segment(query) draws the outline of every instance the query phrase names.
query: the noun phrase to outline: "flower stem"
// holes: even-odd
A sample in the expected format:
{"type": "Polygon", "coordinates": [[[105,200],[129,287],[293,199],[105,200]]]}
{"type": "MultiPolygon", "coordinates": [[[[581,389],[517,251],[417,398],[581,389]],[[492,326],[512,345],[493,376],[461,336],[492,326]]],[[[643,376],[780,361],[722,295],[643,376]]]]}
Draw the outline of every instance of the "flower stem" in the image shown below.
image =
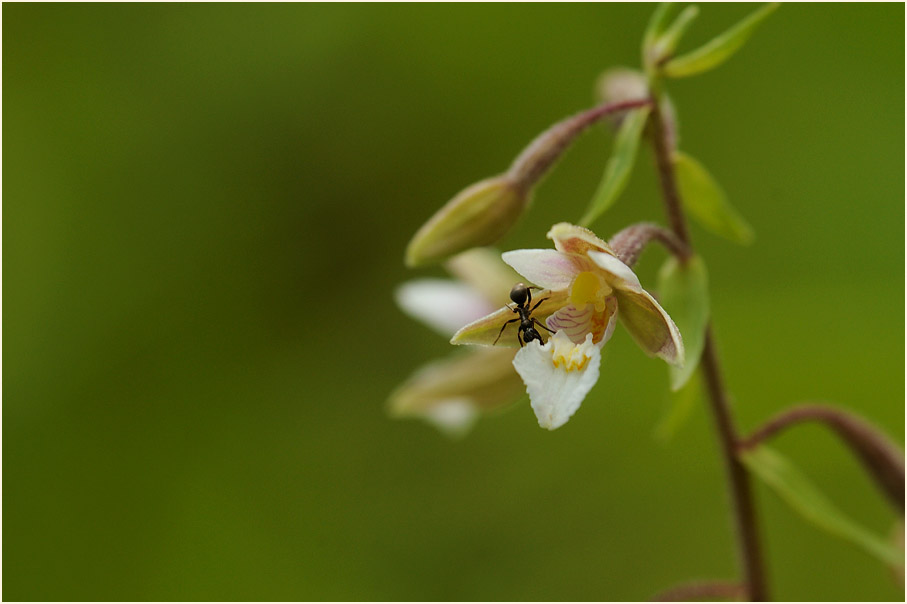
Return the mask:
{"type": "Polygon", "coordinates": [[[638,223],[626,227],[611,238],[609,244],[622,262],[623,262],[632,268],[645,248],[651,241],[658,241],[672,254],[682,262],[686,262],[692,255],[687,245],[680,240],[673,231],[668,230],[654,223],[638,223]]]}
{"type": "Polygon", "coordinates": [[[508,176],[524,190],[530,190],[578,136],[593,124],[613,114],[649,105],[652,101],[648,98],[639,99],[602,104],[574,115],[552,126],[534,139],[519,155],[508,170],[508,176]]]}
{"type": "Polygon", "coordinates": [[[738,450],[743,451],[756,447],[764,441],[786,428],[802,422],[820,422],[831,428],[852,450],[856,454],[893,506],[903,515],[904,511],[905,473],[903,454],[893,442],[876,428],[855,414],[846,410],[823,404],[802,404],[784,411],[770,419],[747,438],[738,442],[738,450]]]}
{"type": "MultiPolygon", "coordinates": [[[[768,597],[752,490],[748,473],[737,457],[737,438],[710,323],[706,328],[705,341],[701,362],[703,373],[727,471],[738,542],[738,553],[743,570],[747,599],[754,601],[766,601],[768,597]]],[[[688,249],[692,248],[674,172],[670,137],[662,112],[660,100],[656,93],[650,124],[649,134],[651,138],[667,218],[675,235],[688,249]]]]}

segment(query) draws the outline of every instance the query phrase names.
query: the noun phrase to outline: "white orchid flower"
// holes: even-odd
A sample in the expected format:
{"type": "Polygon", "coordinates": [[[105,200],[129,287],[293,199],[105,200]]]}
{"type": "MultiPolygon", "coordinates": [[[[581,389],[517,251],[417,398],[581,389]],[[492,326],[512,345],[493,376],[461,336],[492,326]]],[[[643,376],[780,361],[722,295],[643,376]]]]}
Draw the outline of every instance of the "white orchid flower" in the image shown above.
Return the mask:
{"type": "MultiPolygon", "coordinates": [[[[483,347],[431,362],[418,369],[389,396],[389,413],[397,418],[414,417],[423,419],[450,436],[461,436],[468,432],[479,415],[501,409],[518,399],[523,394],[523,385],[512,364],[515,352],[510,348],[487,348],[483,347]]],[[[452,258],[445,266],[461,280],[439,279],[421,279],[402,284],[396,291],[397,304],[409,315],[421,321],[446,337],[450,337],[459,327],[494,310],[504,303],[508,292],[517,275],[501,261],[500,255],[487,249],[475,249],[452,258]]]]}
{"type": "MultiPolygon", "coordinates": [[[[555,249],[518,250],[502,254],[503,260],[529,281],[545,289],[533,296],[541,302],[531,316],[544,320],[549,329],[556,333],[544,343],[531,342],[517,353],[512,363],[526,385],[532,405],[541,426],[553,430],[564,424],[579,407],[599,377],[600,349],[611,337],[617,317],[646,353],[677,365],[683,364],[683,346],[680,334],[674,323],[653,297],[644,290],[632,269],[621,261],[609,246],[587,229],[566,223],[553,226],[547,236],[554,241],[555,249]]],[[[505,322],[512,319],[515,311],[505,307],[461,328],[450,341],[455,344],[492,344],[503,326],[505,345],[519,345],[516,337],[519,321],[505,327],[505,322]]]]}

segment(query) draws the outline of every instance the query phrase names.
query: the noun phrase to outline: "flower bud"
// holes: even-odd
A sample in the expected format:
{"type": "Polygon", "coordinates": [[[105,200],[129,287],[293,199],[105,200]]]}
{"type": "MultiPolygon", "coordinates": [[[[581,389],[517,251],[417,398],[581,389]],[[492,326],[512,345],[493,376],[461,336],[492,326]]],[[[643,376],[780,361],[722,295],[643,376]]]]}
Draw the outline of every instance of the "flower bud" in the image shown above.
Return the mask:
{"type": "Polygon", "coordinates": [[[514,179],[504,175],[481,181],[461,191],[420,228],[408,245],[405,259],[407,266],[414,267],[440,261],[454,254],[468,249],[492,244],[502,237],[516,222],[529,201],[529,191],[518,185],[514,179]]]}
{"type": "MultiPolygon", "coordinates": [[[[646,78],[642,72],[624,67],[616,67],[603,72],[599,77],[596,83],[596,95],[601,101],[609,103],[620,102],[638,99],[647,98],[649,94],[646,78]]],[[[624,114],[618,114],[619,118],[624,114]]]]}

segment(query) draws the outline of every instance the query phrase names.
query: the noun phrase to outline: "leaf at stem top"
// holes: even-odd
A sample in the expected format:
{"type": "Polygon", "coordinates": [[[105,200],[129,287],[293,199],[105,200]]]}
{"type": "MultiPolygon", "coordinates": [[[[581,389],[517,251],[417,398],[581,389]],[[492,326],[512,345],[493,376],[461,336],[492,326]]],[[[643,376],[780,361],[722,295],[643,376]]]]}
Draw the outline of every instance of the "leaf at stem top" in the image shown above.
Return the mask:
{"type": "Polygon", "coordinates": [[[673,319],[679,330],[683,339],[685,352],[685,363],[682,367],[669,366],[671,387],[671,391],[677,391],[685,385],[697,367],[705,343],[705,333],[710,311],[707,270],[700,256],[694,256],[683,263],[672,257],[665,262],[658,274],[658,291],[661,304],[673,319]]]}
{"type": "Polygon", "coordinates": [[[673,157],[677,182],[685,209],[706,228],[712,232],[740,244],[750,244],[754,238],[754,232],[750,226],[728,201],[724,191],[704,166],[692,157],[680,151],[675,151],[673,157]]]}
{"type": "Polygon", "coordinates": [[[848,541],[885,563],[901,565],[904,561],[904,554],[887,541],[852,521],[830,501],[794,466],[784,457],[769,447],[763,445],[741,454],[741,459],[746,466],[773,490],[784,501],[804,518],[822,530],[848,541]]]}
{"type": "Polygon", "coordinates": [[[661,2],[652,14],[646,28],[643,38],[643,51],[645,55],[654,44],[656,40],[664,30],[671,12],[672,3],[668,2],[661,2]]]}
{"type": "Polygon", "coordinates": [[[580,222],[581,226],[588,226],[603,213],[610,208],[625,188],[634,164],[641,137],[650,111],[650,107],[642,107],[628,112],[620,126],[615,141],[611,156],[606,165],[603,177],[584,216],[580,222]]]}
{"type": "Polygon", "coordinates": [[[768,3],[729,29],[697,49],[668,61],[661,67],[661,73],[666,76],[677,78],[695,75],[713,69],[731,57],[747,40],[761,23],[773,12],[779,7],[780,3],[768,3]]]}
{"type": "Polygon", "coordinates": [[[669,27],[661,34],[657,38],[649,49],[647,57],[652,61],[659,62],[664,58],[670,56],[674,51],[681,38],[686,32],[699,13],[699,9],[697,5],[690,5],[683,10],[669,27]]]}

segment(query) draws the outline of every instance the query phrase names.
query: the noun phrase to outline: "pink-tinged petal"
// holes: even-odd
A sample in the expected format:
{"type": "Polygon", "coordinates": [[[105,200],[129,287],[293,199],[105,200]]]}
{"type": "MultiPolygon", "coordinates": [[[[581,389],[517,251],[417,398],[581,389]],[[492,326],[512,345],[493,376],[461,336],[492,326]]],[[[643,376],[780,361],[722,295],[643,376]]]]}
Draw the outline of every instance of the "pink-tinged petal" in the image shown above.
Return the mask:
{"type": "Polygon", "coordinates": [[[605,307],[603,312],[596,312],[594,305],[590,303],[579,309],[575,306],[570,304],[562,308],[548,318],[547,325],[552,331],[563,331],[575,344],[580,344],[584,341],[587,334],[592,334],[594,343],[600,347],[611,337],[616,322],[617,300],[613,295],[605,299],[605,307]]]}
{"type": "Polygon", "coordinates": [[[466,285],[455,281],[438,279],[421,279],[405,283],[396,288],[395,297],[398,305],[409,315],[421,321],[445,336],[449,336],[462,326],[493,311],[495,307],[478,292],[466,285]]]}
{"type": "Polygon", "coordinates": [[[543,345],[533,341],[518,352],[513,360],[513,365],[525,383],[532,407],[541,427],[552,430],[562,426],[577,410],[588,393],[598,380],[601,355],[599,348],[592,343],[591,334],[579,345],[574,343],[563,333],[559,332],[543,345]]]}
{"type": "Polygon", "coordinates": [[[565,306],[549,317],[545,322],[551,330],[564,333],[572,341],[577,344],[581,343],[585,338],[586,334],[590,332],[590,327],[595,311],[594,305],[590,303],[579,309],[572,304],[565,306]]]}
{"type": "Polygon", "coordinates": [[[506,252],[502,254],[503,261],[532,283],[540,287],[552,290],[566,290],[572,281],[582,269],[578,263],[579,257],[548,249],[531,249],[506,252]]]}
{"type": "Polygon", "coordinates": [[[614,255],[613,251],[607,243],[596,236],[593,232],[588,229],[568,223],[558,223],[553,226],[546,236],[553,241],[557,250],[566,253],[584,255],[591,251],[601,252],[614,255]]]}
{"type": "Polygon", "coordinates": [[[638,278],[631,268],[624,263],[615,256],[609,254],[591,251],[588,256],[602,272],[606,273],[606,280],[612,288],[637,292],[642,292],[643,290],[638,278]]]}
{"type": "MultiPolygon", "coordinates": [[[[480,319],[461,328],[451,339],[452,344],[466,344],[505,347],[520,347],[517,336],[519,324],[518,315],[509,307],[504,307],[480,319]]],[[[545,290],[533,294],[533,305],[540,304],[531,316],[544,324],[545,319],[566,304],[568,294],[564,291],[553,292],[545,290]]],[[[548,334],[543,328],[537,328],[543,339],[547,339],[548,334]]]]}
{"type": "Polygon", "coordinates": [[[620,320],[642,349],[650,356],[657,356],[674,365],[682,366],[684,361],[684,349],[681,336],[676,326],[669,316],[647,291],[641,290],[639,292],[619,289],[614,291],[618,300],[620,320]]]}

